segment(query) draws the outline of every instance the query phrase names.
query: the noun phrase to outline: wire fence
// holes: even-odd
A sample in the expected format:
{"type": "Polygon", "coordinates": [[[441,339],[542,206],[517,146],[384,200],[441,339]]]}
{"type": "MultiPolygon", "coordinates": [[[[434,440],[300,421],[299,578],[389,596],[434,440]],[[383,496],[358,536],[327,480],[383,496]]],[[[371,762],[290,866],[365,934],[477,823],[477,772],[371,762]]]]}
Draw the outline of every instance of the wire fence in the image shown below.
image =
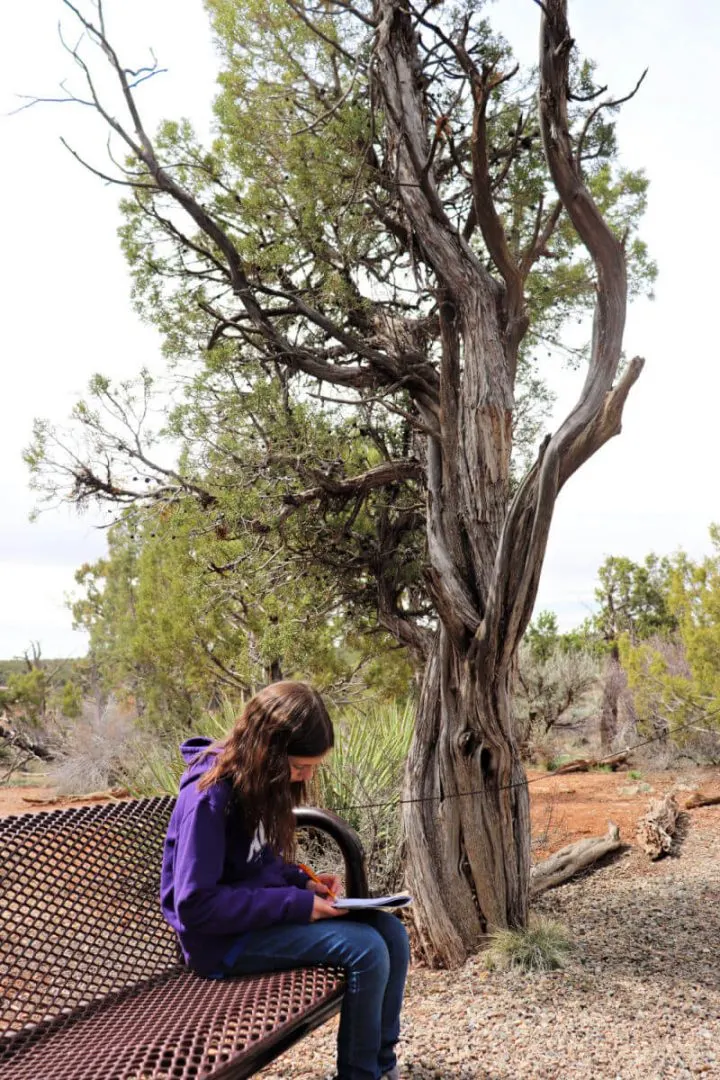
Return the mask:
{"type": "MultiPolygon", "coordinates": [[[[371,803],[347,804],[340,806],[328,806],[327,809],[339,813],[344,813],[351,810],[383,809],[397,806],[433,802],[442,802],[453,799],[492,795],[515,788],[526,787],[541,780],[546,780],[557,775],[562,775],[567,766],[560,766],[538,776],[502,785],[440,795],[423,796],[409,799],[395,799],[371,803]]],[[[594,760],[593,765],[600,767],[603,763],[615,758],[620,754],[629,754],[640,748],[665,739],[669,736],[690,728],[698,730],[697,717],[692,720],[673,726],[671,730],[665,731],[626,747],[622,750],[613,752],[594,760]]],[[[705,719],[720,715],[720,708],[702,712],[705,719]]]]}

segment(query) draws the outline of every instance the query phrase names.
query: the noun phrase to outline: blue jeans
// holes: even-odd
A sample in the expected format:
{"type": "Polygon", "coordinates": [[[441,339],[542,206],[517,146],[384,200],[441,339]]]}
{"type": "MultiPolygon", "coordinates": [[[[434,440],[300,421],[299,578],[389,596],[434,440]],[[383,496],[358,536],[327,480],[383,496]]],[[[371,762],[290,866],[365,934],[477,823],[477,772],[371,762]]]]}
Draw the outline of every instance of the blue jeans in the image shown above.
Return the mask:
{"type": "Polygon", "coordinates": [[[402,1001],[409,960],[409,943],[405,927],[397,917],[382,911],[365,911],[302,925],[284,924],[246,933],[227,959],[226,974],[249,974],[319,964],[342,966],[346,971],[347,985],[343,1000],[338,1038],[338,1080],[377,1080],[396,1065],[395,1045],[399,1037],[402,1001]]]}

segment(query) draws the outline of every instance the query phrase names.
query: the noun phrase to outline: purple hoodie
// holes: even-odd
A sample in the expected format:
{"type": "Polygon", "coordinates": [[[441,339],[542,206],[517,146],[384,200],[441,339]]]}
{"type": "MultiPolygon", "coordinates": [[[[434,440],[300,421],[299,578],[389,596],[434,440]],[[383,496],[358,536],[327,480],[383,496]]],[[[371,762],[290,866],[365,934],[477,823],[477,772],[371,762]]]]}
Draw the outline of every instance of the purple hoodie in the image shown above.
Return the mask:
{"type": "Polygon", "coordinates": [[[216,975],[223,971],[223,959],[241,954],[243,934],[281,923],[310,923],[314,894],[306,889],[307,877],[298,867],[284,862],[265,844],[262,828],[251,838],[243,823],[240,810],[231,804],[231,781],[220,781],[199,792],[196,782],[215,760],[211,752],[197,761],[197,754],[213,745],[209,738],[192,738],[182,744],[181,751],[188,766],[180,781],[180,789],[165,839],[161,877],[161,908],[166,919],[176,931],[187,963],[200,975],[216,975]]]}

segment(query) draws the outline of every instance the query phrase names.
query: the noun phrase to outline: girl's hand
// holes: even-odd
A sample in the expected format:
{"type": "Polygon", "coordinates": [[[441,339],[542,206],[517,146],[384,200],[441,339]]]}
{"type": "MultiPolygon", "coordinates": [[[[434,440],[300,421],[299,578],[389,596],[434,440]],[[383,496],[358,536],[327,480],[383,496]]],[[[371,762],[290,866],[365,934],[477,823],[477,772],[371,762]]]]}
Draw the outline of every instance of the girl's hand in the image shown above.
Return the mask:
{"type": "Polygon", "coordinates": [[[339,909],[333,906],[332,902],[316,895],[313,902],[313,907],[310,921],[312,922],[327,918],[331,918],[348,914],[347,909],[339,909]]]}
{"type": "Polygon", "coordinates": [[[306,887],[310,891],[314,892],[317,896],[324,897],[331,893],[336,897],[340,895],[342,884],[339,876],[331,874],[318,874],[319,882],[308,880],[306,887]]]}

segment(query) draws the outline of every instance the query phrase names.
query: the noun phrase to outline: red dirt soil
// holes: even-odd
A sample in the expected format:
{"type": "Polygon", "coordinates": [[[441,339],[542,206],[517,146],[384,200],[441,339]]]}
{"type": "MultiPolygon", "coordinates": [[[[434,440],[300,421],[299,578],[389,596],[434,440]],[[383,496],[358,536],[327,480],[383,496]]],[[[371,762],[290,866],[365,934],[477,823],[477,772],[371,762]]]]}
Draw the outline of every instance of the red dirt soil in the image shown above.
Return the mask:
{"type": "MultiPolygon", "coordinates": [[[[654,773],[643,772],[640,779],[631,779],[627,772],[606,773],[596,772],[553,776],[537,771],[529,771],[534,858],[545,856],[574,841],[589,836],[605,834],[610,820],[620,827],[621,840],[632,844],[637,820],[645,812],[650,801],[670,790],[675,790],[681,809],[694,791],[720,796],[720,768],[695,768],[654,773]]],[[[106,797],[100,794],[83,799],[58,798],[53,788],[21,786],[17,787],[0,787],[0,816],[90,804],[106,797]]],[[[720,821],[720,806],[691,811],[699,819],[709,816],[720,821]]]]}
{"type": "MultiPolygon", "coordinates": [[[[610,821],[619,826],[622,842],[633,843],[637,820],[646,812],[649,802],[673,790],[682,811],[688,798],[697,791],[710,795],[720,796],[720,768],[692,768],[660,772],[643,772],[638,780],[630,778],[627,772],[606,773],[602,771],[553,776],[538,772],[529,772],[533,844],[534,856],[539,857],[550,854],[573,841],[606,833],[610,821]]],[[[720,806],[691,811],[702,819],[708,814],[720,820],[720,806]]]]}

